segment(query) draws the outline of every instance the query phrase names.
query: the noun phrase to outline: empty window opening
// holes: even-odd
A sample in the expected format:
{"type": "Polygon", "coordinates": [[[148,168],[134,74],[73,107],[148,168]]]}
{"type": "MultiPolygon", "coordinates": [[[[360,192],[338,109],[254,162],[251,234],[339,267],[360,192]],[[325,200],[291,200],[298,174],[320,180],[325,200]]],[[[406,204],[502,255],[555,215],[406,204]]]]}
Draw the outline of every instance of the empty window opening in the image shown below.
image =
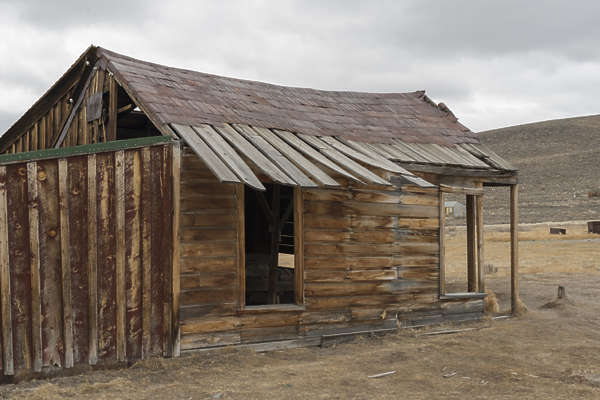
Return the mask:
{"type": "Polygon", "coordinates": [[[261,192],[245,187],[245,232],[246,254],[245,277],[245,297],[246,305],[290,304],[295,302],[294,292],[295,288],[294,215],[294,193],[293,188],[274,184],[265,184],[267,191],[261,192]]]}
{"type": "Polygon", "coordinates": [[[453,194],[444,194],[444,214],[441,218],[445,219],[444,223],[445,245],[445,254],[444,258],[445,264],[445,289],[446,293],[463,293],[468,292],[468,270],[467,265],[468,259],[467,208],[467,204],[465,195],[453,194]]]}

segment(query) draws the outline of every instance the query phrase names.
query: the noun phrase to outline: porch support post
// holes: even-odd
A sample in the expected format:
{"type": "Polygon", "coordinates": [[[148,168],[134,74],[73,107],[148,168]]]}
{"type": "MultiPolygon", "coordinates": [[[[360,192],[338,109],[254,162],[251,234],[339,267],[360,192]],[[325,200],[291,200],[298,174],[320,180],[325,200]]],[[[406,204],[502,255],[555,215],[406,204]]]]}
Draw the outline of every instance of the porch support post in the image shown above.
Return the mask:
{"type": "Polygon", "coordinates": [[[483,195],[477,195],[476,198],[476,204],[477,240],[477,260],[478,272],[478,292],[482,293],[485,292],[484,258],[484,232],[483,209],[483,195]]]}
{"type": "Polygon", "coordinates": [[[510,185],[510,221],[511,243],[511,310],[513,314],[517,311],[517,309],[519,298],[518,264],[518,184],[510,185]]]}
{"type": "Polygon", "coordinates": [[[477,292],[477,253],[476,230],[476,212],[475,195],[466,195],[467,210],[467,259],[468,281],[468,292],[477,292]]]}

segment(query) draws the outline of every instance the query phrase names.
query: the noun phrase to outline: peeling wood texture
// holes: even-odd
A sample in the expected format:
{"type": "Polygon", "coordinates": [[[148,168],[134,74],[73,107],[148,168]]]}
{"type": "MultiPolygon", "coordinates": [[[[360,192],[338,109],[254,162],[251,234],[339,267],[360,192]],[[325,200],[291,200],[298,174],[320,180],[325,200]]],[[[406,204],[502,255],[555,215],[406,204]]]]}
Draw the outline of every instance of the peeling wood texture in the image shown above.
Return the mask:
{"type": "MultiPolygon", "coordinates": [[[[220,184],[204,163],[188,150],[183,152],[181,172],[181,294],[180,301],[181,351],[188,351],[199,348],[280,340],[394,328],[400,315],[403,321],[417,321],[426,314],[440,319],[460,319],[465,312],[461,307],[447,307],[439,300],[440,282],[440,227],[440,192],[435,188],[423,188],[410,184],[405,186],[361,185],[336,188],[295,188],[296,233],[297,260],[296,304],[261,307],[245,307],[244,302],[244,213],[242,184],[220,184]]],[[[482,314],[483,309],[481,301],[468,311],[470,319],[482,314]]],[[[457,306],[470,300],[452,300],[457,306]]]]}
{"type": "Polygon", "coordinates": [[[172,180],[172,144],[157,144],[148,147],[44,159],[0,166],[0,342],[0,373],[7,375],[46,371],[58,367],[68,368],[79,365],[100,363],[104,365],[141,359],[143,309],[141,295],[146,272],[154,288],[149,294],[150,311],[148,318],[151,345],[146,356],[169,355],[173,354],[172,255],[174,235],[166,227],[172,226],[173,190],[180,190],[172,180]],[[150,271],[144,271],[141,264],[144,238],[152,244],[150,271]],[[142,217],[144,204],[152,217],[147,222],[147,238],[142,235],[142,217]]]}

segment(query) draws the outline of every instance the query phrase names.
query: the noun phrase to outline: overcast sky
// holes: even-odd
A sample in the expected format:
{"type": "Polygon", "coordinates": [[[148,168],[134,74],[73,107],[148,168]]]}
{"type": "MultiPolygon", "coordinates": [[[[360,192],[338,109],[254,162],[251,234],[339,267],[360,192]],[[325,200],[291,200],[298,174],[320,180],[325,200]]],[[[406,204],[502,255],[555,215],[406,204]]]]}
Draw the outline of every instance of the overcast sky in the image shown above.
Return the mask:
{"type": "Polygon", "coordinates": [[[542,120],[600,113],[597,101],[600,91],[600,1],[481,1],[430,1],[424,0],[368,1],[285,1],[164,1],[108,0],[91,2],[70,0],[56,1],[0,0],[0,134],[7,130],[61,75],[91,43],[144,60],[211,73],[279,84],[325,89],[382,92],[403,92],[425,89],[433,101],[446,103],[463,123],[476,131],[542,120]]]}

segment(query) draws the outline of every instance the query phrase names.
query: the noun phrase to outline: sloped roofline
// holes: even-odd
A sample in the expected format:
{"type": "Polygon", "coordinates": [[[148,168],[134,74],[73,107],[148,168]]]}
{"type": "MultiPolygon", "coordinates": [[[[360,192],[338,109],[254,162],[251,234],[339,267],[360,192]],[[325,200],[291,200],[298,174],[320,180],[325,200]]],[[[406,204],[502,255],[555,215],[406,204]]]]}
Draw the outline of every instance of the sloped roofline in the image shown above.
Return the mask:
{"type": "Polygon", "coordinates": [[[6,146],[12,142],[12,140],[21,135],[25,132],[62,97],[67,93],[70,88],[79,81],[84,74],[85,69],[88,64],[94,65],[98,58],[97,53],[98,47],[92,44],[87,48],[69,68],[21,117],[0,137],[0,151],[4,151],[6,146]]]}

